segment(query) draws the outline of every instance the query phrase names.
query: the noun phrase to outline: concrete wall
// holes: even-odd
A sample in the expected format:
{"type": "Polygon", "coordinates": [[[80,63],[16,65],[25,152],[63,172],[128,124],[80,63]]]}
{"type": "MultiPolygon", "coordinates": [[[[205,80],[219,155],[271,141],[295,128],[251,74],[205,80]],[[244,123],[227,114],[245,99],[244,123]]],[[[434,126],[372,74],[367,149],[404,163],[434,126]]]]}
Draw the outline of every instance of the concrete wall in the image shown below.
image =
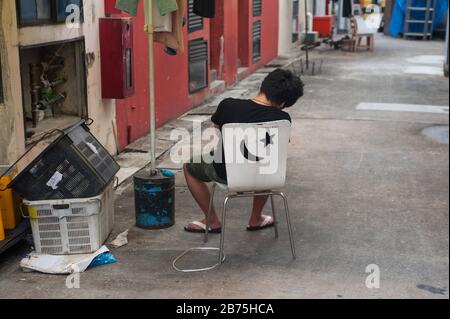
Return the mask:
{"type": "MultiPolygon", "coordinates": [[[[300,0],[300,18],[299,16],[300,22],[300,31],[301,33],[305,32],[306,23],[305,14],[305,2],[307,1],[308,11],[309,12],[313,14],[314,14],[314,0],[304,0],[300,0]]],[[[322,0],[324,1],[326,0],[322,0]]]]}
{"type": "MultiPolygon", "coordinates": [[[[284,0],[279,2],[279,41],[278,52],[280,56],[288,52],[296,43],[292,43],[293,25],[294,21],[293,20],[293,0],[284,0]]],[[[301,18],[299,15],[299,26],[300,24],[301,18]]],[[[304,10],[300,10],[300,15],[302,11],[304,10]]],[[[299,4],[300,7],[300,1],[299,4]]]]}
{"type": "Polygon", "coordinates": [[[317,16],[322,16],[326,15],[327,7],[327,5],[326,0],[316,0],[315,5],[315,10],[314,15],[317,16]]]}
{"type": "Polygon", "coordinates": [[[101,91],[100,53],[98,31],[98,18],[104,16],[104,7],[102,1],[85,1],[84,16],[84,21],[79,29],[68,29],[65,24],[29,27],[17,29],[17,25],[15,1],[0,1],[0,52],[2,56],[2,63],[4,76],[5,96],[5,105],[0,106],[0,153],[0,163],[10,163],[25,151],[24,127],[19,57],[19,47],[72,39],[84,36],[86,52],[94,58],[87,66],[88,115],[94,120],[91,130],[100,141],[112,153],[116,152],[116,145],[114,135],[113,121],[115,117],[115,103],[111,100],[102,100],[101,91]]]}

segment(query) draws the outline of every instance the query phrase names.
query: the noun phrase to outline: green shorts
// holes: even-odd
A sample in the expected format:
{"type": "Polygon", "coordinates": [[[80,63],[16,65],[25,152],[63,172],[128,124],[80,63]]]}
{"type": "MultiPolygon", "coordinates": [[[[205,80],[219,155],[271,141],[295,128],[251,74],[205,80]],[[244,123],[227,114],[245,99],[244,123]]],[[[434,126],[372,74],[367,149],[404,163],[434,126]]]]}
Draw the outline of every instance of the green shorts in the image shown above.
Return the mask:
{"type": "Polygon", "coordinates": [[[226,185],[227,183],[226,181],[219,177],[214,167],[214,163],[206,163],[202,157],[200,160],[194,161],[194,159],[191,160],[190,163],[186,164],[186,167],[190,175],[199,180],[208,183],[215,182],[226,185]]]}

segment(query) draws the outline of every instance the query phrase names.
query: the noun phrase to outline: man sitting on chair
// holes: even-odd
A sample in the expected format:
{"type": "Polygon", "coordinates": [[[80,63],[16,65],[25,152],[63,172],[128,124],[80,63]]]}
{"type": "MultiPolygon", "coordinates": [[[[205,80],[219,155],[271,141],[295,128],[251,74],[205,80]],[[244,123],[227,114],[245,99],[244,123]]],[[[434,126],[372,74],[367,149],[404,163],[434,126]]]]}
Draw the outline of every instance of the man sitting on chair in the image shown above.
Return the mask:
{"type": "MultiPolygon", "coordinates": [[[[212,117],[212,121],[217,128],[221,130],[224,125],[232,123],[257,123],[284,120],[292,121],[290,115],[282,110],[294,105],[303,94],[304,85],[300,78],[288,70],[278,69],[268,75],[263,81],[259,94],[252,100],[235,99],[231,98],[223,100],[218,107],[217,111],[212,117]]],[[[194,162],[184,165],[184,172],[189,190],[205,215],[208,211],[211,194],[207,183],[216,182],[223,184],[227,183],[226,165],[224,161],[207,163],[202,158],[198,163],[194,162]]],[[[268,200],[268,196],[254,197],[253,208],[247,230],[255,231],[275,226],[273,217],[261,215],[268,200]]],[[[221,223],[213,206],[210,217],[210,233],[221,233],[221,223]]],[[[193,222],[185,227],[186,232],[204,233],[206,229],[206,218],[201,221],[193,222]]]]}

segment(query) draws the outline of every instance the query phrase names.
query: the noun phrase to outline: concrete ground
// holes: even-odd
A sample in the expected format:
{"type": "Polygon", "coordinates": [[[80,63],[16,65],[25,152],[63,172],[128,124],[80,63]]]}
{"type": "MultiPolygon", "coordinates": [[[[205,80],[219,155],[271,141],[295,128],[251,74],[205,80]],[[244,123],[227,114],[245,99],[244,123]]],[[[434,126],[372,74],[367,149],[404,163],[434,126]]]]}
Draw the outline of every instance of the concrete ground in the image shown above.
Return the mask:
{"type": "MultiPolygon", "coordinates": [[[[449,80],[436,72],[442,66],[436,56],[444,53],[444,42],[407,41],[378,36],[375,52],[348,53],[323,47],[313,52],[314,60],[324,59],[323,73],[315,76],[304,76],[306,95],[290,112],[294,121],[286,189],[294,226],[298,258],[292,261],[284,216],[280,215],[281,237],[276,241],[271,230],[254,233],[245,232],[250,206],[249,200],[238,200],[232,203],[228,221],[226,244],[227,261],[219,270],[198,274],[184,274],[175,272],[171,266],[172,260],[185,249],[201,245],[202,237],[183,232],[183,225],[201,216],[179,173],[176,192],[176,225],[168,230],[146,231],[134,227],[134,200],[130,183],[123,184],[116,201],[116,224],[111,238],[129,228],[129,245],[112,251],[118,260],[118,264],[92,269],[81,275],[81,289],[66,289],[64,277],[21,272],[19,260],[29,252],[29,244],[23,243],[0,257],[0,298],[303,298],[449,298],[449,183],[448,108],[436,113],[357,110],[362,102],[449,106],[449,80]],[[366,288],[366,266],[376,264],[380,272],[380,288],[372,289],[366,288]],[[440,140],[424,135],[423,130],[435,126],[443,129],[440,140]]],[[[270,69],[266,68],[251,76],[226,94],[234,96],[249,96],[256,91],[259,82],[270,69]]],[[[207,103],[187,116],[209,116],[220,98],[207,103]]],[[[213,258],[196,255],[187,261],[195,265],[207,264],[213,258]]],[[[216,197],[218,206],[225,195],[221,193],[216,197]]],[[[216,234],[210,245],[218,246],[218,238],[216,234]]],[[[160,159],[167,165],[167,156],[160,159]]]]}

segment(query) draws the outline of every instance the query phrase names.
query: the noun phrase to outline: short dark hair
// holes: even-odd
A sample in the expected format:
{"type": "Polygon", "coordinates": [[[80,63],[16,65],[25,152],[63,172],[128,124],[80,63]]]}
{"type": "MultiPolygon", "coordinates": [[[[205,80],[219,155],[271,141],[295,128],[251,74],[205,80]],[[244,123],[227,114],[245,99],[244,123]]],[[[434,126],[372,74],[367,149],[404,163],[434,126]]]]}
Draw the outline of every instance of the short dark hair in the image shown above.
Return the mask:
{"type": "Polygon", "coordinates": [[[300,78],[288,70],[282,69],[276,69],[267,76],[264,80],[261,86],[261,93],[265,94],[266,98],[273,103],[280,106],[289,107],[293,106],[304,94],[304,84],[300,78]]]}

